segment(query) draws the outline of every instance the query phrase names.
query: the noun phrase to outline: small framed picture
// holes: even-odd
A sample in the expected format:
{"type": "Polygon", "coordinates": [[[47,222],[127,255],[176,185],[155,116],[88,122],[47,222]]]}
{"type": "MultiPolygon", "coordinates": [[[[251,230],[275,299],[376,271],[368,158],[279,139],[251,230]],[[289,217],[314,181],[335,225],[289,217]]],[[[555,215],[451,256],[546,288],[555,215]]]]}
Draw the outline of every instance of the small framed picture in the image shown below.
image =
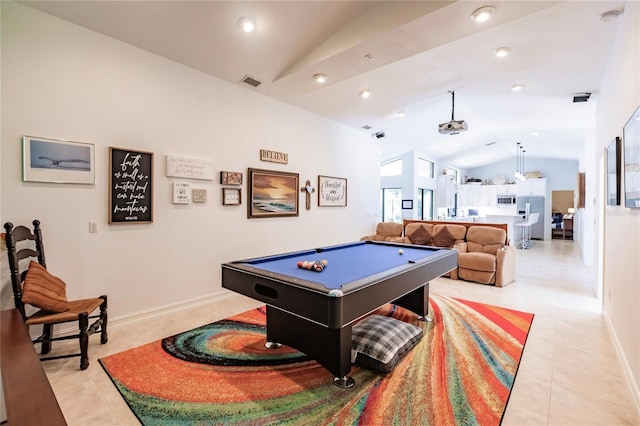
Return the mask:
{"type": "Polygon", "coordinates": [[[241,205],[241,189],[237,188],[222,188],[222,205],[241,205]]]}
{"type": "Polygon", "coordinates": [[[189,204],[191,201],[191,190],[189,184],[183,183],[173,183],[173,204],[189,204]]]}
{"type": "Polygon", "coordinates": [[[220,183],[226,185],[242,185],[243,177],[242,172],[238,172],[220,171],[220,183]]]}
{"type": "Polygon", "coordinates": [[[402,209],[413,209],[413,200],[402,200],[402,209]]]}
{"type": "Polygon", "coordinates": [[[207,201],[207,189],[205,188],[193,188],[192,191],[192,202],[195,203],[206,203],[207,201]]]}
{"type": "Polygon", "coordinates": [[[23,136],[23,182],[42,182],[88,184],[95,184],[95,173],[94,152],[95,148],[93,144],[27,136],[23,136]]]}

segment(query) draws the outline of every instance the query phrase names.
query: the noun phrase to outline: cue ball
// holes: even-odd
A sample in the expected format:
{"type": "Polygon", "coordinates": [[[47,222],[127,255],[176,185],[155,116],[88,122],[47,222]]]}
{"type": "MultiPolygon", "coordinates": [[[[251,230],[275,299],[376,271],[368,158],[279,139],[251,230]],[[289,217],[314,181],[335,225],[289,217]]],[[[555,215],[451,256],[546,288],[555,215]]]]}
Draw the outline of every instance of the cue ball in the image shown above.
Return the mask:
{"type": "Polygon", "coordinates": [[[404,253],[402,249],[399,249],[398,252],[399,255],[403,255],[403,253],[404,253]]]}

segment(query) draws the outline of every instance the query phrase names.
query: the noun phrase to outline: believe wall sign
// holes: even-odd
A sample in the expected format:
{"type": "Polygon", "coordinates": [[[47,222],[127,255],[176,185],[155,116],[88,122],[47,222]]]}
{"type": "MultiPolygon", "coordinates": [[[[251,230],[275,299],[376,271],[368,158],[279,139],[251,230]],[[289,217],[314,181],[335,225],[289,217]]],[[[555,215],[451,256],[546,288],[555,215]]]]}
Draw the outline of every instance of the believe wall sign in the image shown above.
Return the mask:
{"type": "Polygon", "coordinates": [[[263,161],[286,164],[288,163],[288,154],[279,152],[262,149],[260,149],[260,160],[263,161]]]}

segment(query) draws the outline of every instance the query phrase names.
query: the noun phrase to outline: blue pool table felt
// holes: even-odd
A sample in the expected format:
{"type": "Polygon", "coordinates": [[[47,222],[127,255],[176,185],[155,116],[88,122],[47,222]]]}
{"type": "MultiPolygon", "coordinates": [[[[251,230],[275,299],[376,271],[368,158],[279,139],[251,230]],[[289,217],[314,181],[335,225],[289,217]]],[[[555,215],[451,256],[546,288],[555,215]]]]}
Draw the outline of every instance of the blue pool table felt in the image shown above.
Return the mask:
{"type": "Polygon", "coordinates": [[[410,262],[415,262],[429,257],[438,253],[438,250],[429,250],[400,246],[390,246],[374,244],[356,243],[348,245],[330,247],[319,253],[314,250],[264,258],[256,259],[245,263],[252,266],[269,272],[281,274],[292,278],[304,280],[323,285],[329,290],[340,289],[345,284],[374,275],[410,262]],[[297,261],[312,261],[328,260],[328,265],[320,272],[299,268],[297,266],[297,261]],[[399,248],[403,250],[402,256],[398,252],[399,248]]]}

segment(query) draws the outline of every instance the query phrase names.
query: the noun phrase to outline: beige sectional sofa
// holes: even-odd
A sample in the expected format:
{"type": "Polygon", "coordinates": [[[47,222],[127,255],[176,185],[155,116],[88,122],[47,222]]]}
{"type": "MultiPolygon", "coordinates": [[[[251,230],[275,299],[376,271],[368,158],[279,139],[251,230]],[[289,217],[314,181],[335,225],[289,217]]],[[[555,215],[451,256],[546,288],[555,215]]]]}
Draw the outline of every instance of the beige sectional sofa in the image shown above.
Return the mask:
{"type": "MultiPolygon", "coordinates": [[[[404,220],[402,234],[398,236],[398,228],[390,223],[378,224],[377,231],[384,231],[384,238],[378,233],[377,241],[385,241],[453,248],[458,249],[458,268],[450,272],[449,277],[453,279],[459,279],[503,287],[515,281],[516,269],[516,247],[508,245],[507,224],[472,223],[460,222],[453,223],[449,222],[409,220],[404,220]]],[[[361,239],[377,239],[370,236],[361,239]]]]}

